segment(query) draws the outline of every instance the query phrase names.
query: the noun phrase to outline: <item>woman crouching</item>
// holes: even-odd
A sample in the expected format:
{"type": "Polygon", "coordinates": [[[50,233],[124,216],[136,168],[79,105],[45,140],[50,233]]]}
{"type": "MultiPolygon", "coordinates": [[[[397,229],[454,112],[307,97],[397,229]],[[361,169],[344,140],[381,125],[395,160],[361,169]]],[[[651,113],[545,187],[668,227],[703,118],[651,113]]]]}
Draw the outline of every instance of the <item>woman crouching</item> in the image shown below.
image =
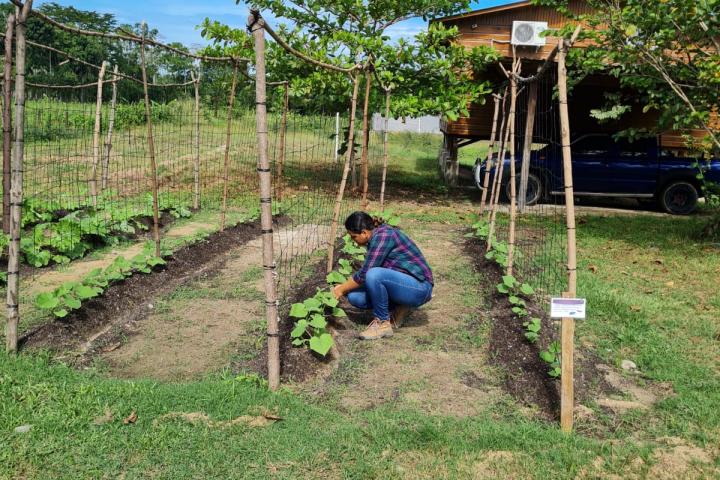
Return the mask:
{"type": "Polygon", "coordinates": [[[350,304],[359,309],[372,309],[374,318],[367,329],[360,334],[360,339],[371,340],[393,336],[393,329],[401,326],[403,318],[411,308],[416,308],[428,302],[431,298],[434,281],[430,267],[417,245],[401,230],[375,220],[368,213],[358,211],[351,214],[345,221],[346,230],[352,239],[359,245],[367,245],[367,253],[363,266],[345,282],[334,287],[333,292],[336,298],[346,296],[350,304]]]}

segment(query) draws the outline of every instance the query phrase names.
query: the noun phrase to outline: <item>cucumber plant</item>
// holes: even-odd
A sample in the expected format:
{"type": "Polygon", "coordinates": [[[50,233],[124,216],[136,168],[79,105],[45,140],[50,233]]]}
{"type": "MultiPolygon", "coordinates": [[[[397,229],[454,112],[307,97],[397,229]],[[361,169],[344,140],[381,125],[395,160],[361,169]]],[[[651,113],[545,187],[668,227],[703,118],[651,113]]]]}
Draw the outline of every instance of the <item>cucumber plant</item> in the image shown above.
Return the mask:
{"type": "Polygon", "coordinates": [[[523,322],[523,325],[527,331],[523,334],[530,343],[536,343],[539,337],[539,333],[541,329],[541,322],[540,318],[533,317],[527,321],[523,322]]]}
{"type": "Polygon", "coordinates": [[[346,317],[346,312],[337,306],[339,302],[328,289],[318,289],[315,295],[300,303],[296,303],[291,306],[289,316],[296,319],[295,327],[291,332],[292,344],[296,346],[305,346],[323,356],[327,354],[334,344],[333,336],[327,330],[328,323],[327,318],[331,316],[336,317],[346,317]]]}
{"type": "Polygon", "coordinates": [[[540,352],[539,354],[541,359],[549,365],[549,369],[548,374],[555,379],[561,376],[561,347],[559,341],[553,341],[548,347],[548,349],[540,352]]]}

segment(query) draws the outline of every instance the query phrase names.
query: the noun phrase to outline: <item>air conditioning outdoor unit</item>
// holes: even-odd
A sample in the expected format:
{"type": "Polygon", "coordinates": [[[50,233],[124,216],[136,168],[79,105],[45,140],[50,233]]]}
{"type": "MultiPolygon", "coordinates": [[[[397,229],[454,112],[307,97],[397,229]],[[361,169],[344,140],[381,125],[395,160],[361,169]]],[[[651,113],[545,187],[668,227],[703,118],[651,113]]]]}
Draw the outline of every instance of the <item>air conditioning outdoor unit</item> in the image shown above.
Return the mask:
{"type": "Polygon", "coordinates": [[[513,21],[512,30],[511,44],[517,46],[527,46],[540,47],[546,45],[546,38],[540,35],[548,28],[547,22],[525,21],[513,21]]]}

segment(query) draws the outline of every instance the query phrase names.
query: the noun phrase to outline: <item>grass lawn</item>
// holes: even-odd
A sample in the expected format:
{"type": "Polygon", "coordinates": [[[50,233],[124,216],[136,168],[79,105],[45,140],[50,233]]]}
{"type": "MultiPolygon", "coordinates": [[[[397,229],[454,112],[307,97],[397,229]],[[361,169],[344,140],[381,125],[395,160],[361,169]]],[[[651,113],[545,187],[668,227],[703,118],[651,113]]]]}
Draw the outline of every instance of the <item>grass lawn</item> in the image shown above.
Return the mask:
{"type": "MultiPolygon", "coordinates": [[[[174,383],[108,378],[101,369],[74,370],[38,352],[11,357],[0,353],[0,478],[248,478],[350,478],[354,479],[561,478],[720,478],[718,447],[720,440],[720,295],[714,285],[720,277],[719,246],[697,239],[703,217],[583,216],[578,228],[579,294],[588,298],[588,319],[577,324],[577,342],[614,367],[626,358],[635,362],[641,374],[633,380],[651,389],[661,384],[666,392],[651,408],[614,415],[591,401],[592,418],[578,423],[578,430],[569,436],[509,397],[477,415],[463,418],[433,415],[388,404],[363,410],[339,409],[334,401],[286,390],[271,394],[259,378],[221,370],[194,382],[174,383]],[[273,423],[262,417],[268,412],[283,419],[273,423]],[[16,433],[15,427],[32,424],[28,433],[16,433]],[[177,413],[201,414],[179,419],[177,413]],[[124,422],[134,411],[137,419],[124,422]]],[[[448,195],[436,176],[437,137],[399,134],[391,137],[390,160],[393,186],[403,192],[434,194],[443,200],[436,205],[412,203],[413,198],[397,200],[395,210],[416,222],[455,228],[467,225],[473,206],[448,195]]],[[[477,284],[477,275],[456,275],[463,287],[485,297],[494,286],[477,284]]]]}

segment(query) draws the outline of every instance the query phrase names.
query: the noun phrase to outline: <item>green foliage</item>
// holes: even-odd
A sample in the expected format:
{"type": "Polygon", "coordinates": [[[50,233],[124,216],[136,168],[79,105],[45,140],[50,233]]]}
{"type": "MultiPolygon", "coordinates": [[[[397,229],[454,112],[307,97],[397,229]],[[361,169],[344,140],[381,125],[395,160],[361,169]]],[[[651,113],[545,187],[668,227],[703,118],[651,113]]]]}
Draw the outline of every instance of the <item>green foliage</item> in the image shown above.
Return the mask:
{"type": "Polygon", "coordinates": [[[338,301],[329,290],[318,289],[314,296],[305,300],[301,303],[296,303],[291,306],[289,316],[296,319],[295,327],[291,332],[292,344],[296,346],[305,346],[323,356],[327,355],[334,344],[332,336],[327,329],[327,318],[331,316],[338,317],[346,316],[345,312],[338,306],[338,301]]]}
{"type": "Polygon", "coordinates": [[[508,254],[509,248],[507,243],[498,241],[497,240],[492,243],[491,249],[486,253],[485,257],[486,259],[495,261],[498,265],[504,268],[508,267],[508,254]]]}
{"type": "Polygon", "coordinates": [[[340,251],[345,254],[351,257],[351,259],[355,262],[361,263],[364,262],[366,253],[367,251],[365,247],[358,246],[352,239],[349,234],[343,235],[343,245],[340,251]]]}
{"type": "Polygon", "coordinates": [[[129,261],[121,256],[117,257],[109,266],[104,269],[97,268],[93,270],[81,281],[75,281],[65,282],[52,291],[40,293],[35,299],[35,305],[42,310],[50,311],[58,318],[66,317],[72,310],[80,309],[83,301],[99,296],[112,282],[122,280],[130,276],[135,272],[150,273],[153,267],[166,264],[164,260],[149,253],[144,252],[134,257],[129,261]]]}
{"type": "Polygon", "coordinates": [[[547,363],[548,363],[549,369],[548,374],[554,378],[559,378],[561,375],[561,347],[559,341],[553,341],[549,346],[547,350],[541,351],[539,354],[541,359],[547,363]]]}
{"type": "Polygon", "coordinates": [[[481,219],[470,226],[474,230],[466,234],[464,237],[469,238],[475,237],[485,241],[488,239],[490,228],[489,222],[483,219],[481,219]]]}
{"type": "Polygon", "coordinates": [[[535,343],[539,337],[539,333],[541,329],[541,322],[540,318],[532,318],[528,321],[523,322],[523,326],[524,326],[526,330],[525,335],[526,339],[531,343],[535,343]]]}

